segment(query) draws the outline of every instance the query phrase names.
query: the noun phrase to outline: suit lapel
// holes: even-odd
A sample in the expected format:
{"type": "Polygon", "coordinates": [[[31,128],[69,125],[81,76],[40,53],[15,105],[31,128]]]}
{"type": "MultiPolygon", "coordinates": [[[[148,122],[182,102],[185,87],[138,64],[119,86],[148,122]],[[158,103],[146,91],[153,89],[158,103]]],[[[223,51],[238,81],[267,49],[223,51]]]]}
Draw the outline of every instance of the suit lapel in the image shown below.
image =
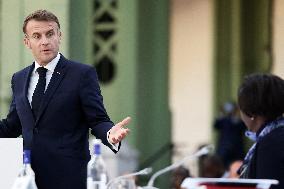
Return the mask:
{"type": "Polygon", "coordinates": [[[67,67],[66,64],[67,60],[62,56],[64,55],[59,55],[61,56],[59,61],[52,75],[51,79],[49,83],[46,91],[42,100],[37,119],[36,120],[36,125],[44,112],[51,98],[54,94],[59,85],[64,77],[65,73],[67,69],[65,68],[67,67]]]}
{"type": "Polygon", "coordinates": [[[28,120],[32,120],[33,124],[30,125],[34,125],[35,120],[33,115],[31,107],[27,97],[28,93],[29,84],[30,82],[31,74],[34,69],[34,64],[32,64],[32,65],[28,67],[28,70],[27,68],[24,76],[24,87],[22,97],[23,95],[22,101],[23,99],[23,105],[26,110],[27,110],[26,113],[28,117],[29,115],[30,119],[28,120]]]}

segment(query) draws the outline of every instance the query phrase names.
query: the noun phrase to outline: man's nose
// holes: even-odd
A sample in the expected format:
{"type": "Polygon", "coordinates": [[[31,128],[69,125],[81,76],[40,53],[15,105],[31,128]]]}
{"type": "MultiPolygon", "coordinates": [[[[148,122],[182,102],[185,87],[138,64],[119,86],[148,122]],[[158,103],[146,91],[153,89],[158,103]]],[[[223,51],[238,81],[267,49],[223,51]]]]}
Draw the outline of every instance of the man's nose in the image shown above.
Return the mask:
{"type": "Polygon", "coordinates": [[[49,43],[49,39],[45,36],[42,36],[41,41],[42,46],[43,45],[47,45],[49,43]]]}

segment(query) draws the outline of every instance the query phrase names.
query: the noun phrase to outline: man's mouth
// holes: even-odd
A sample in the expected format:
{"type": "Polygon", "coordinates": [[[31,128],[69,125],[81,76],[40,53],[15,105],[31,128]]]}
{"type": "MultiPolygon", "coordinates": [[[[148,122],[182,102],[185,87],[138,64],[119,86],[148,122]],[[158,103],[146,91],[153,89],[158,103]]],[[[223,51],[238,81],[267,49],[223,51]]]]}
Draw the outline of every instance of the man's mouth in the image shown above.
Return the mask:
{"type": "Polygon", "coordinates": [[[41,51],[45,53],[45,52],[49,52],[52,51],[48,49],[45,49],[41,51]]]}

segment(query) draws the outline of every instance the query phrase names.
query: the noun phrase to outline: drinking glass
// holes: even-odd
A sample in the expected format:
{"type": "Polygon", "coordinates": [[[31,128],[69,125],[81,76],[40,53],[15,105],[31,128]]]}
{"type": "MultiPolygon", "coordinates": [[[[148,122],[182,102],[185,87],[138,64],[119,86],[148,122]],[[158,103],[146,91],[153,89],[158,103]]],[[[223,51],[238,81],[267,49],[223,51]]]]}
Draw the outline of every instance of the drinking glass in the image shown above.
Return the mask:
{"type": "Polygon", "coordinates": [[[133,179],[120,179],[116,180],[110,184],[111,185],[107,188],[110,189],[136,189],[136,187],[135,183],[133,179]]]}

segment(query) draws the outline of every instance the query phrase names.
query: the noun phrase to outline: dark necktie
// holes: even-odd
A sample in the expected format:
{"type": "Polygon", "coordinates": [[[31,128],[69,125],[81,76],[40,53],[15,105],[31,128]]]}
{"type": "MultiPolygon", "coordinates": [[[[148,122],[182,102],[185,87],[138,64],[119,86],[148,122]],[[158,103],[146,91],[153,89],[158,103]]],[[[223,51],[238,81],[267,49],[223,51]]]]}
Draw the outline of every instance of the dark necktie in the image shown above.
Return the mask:
{"type": "Polygon", "coordinates": [[[46,84],[46,75],[47,69],[43,67],[39,67],[38,69],[37,67],[37,71],[39,75],[39,78],[35,89],[32,98],[32,109],[34,117],[37,118],[38,114],[38,113],[42,99],[43,98],[46,84]]]}

